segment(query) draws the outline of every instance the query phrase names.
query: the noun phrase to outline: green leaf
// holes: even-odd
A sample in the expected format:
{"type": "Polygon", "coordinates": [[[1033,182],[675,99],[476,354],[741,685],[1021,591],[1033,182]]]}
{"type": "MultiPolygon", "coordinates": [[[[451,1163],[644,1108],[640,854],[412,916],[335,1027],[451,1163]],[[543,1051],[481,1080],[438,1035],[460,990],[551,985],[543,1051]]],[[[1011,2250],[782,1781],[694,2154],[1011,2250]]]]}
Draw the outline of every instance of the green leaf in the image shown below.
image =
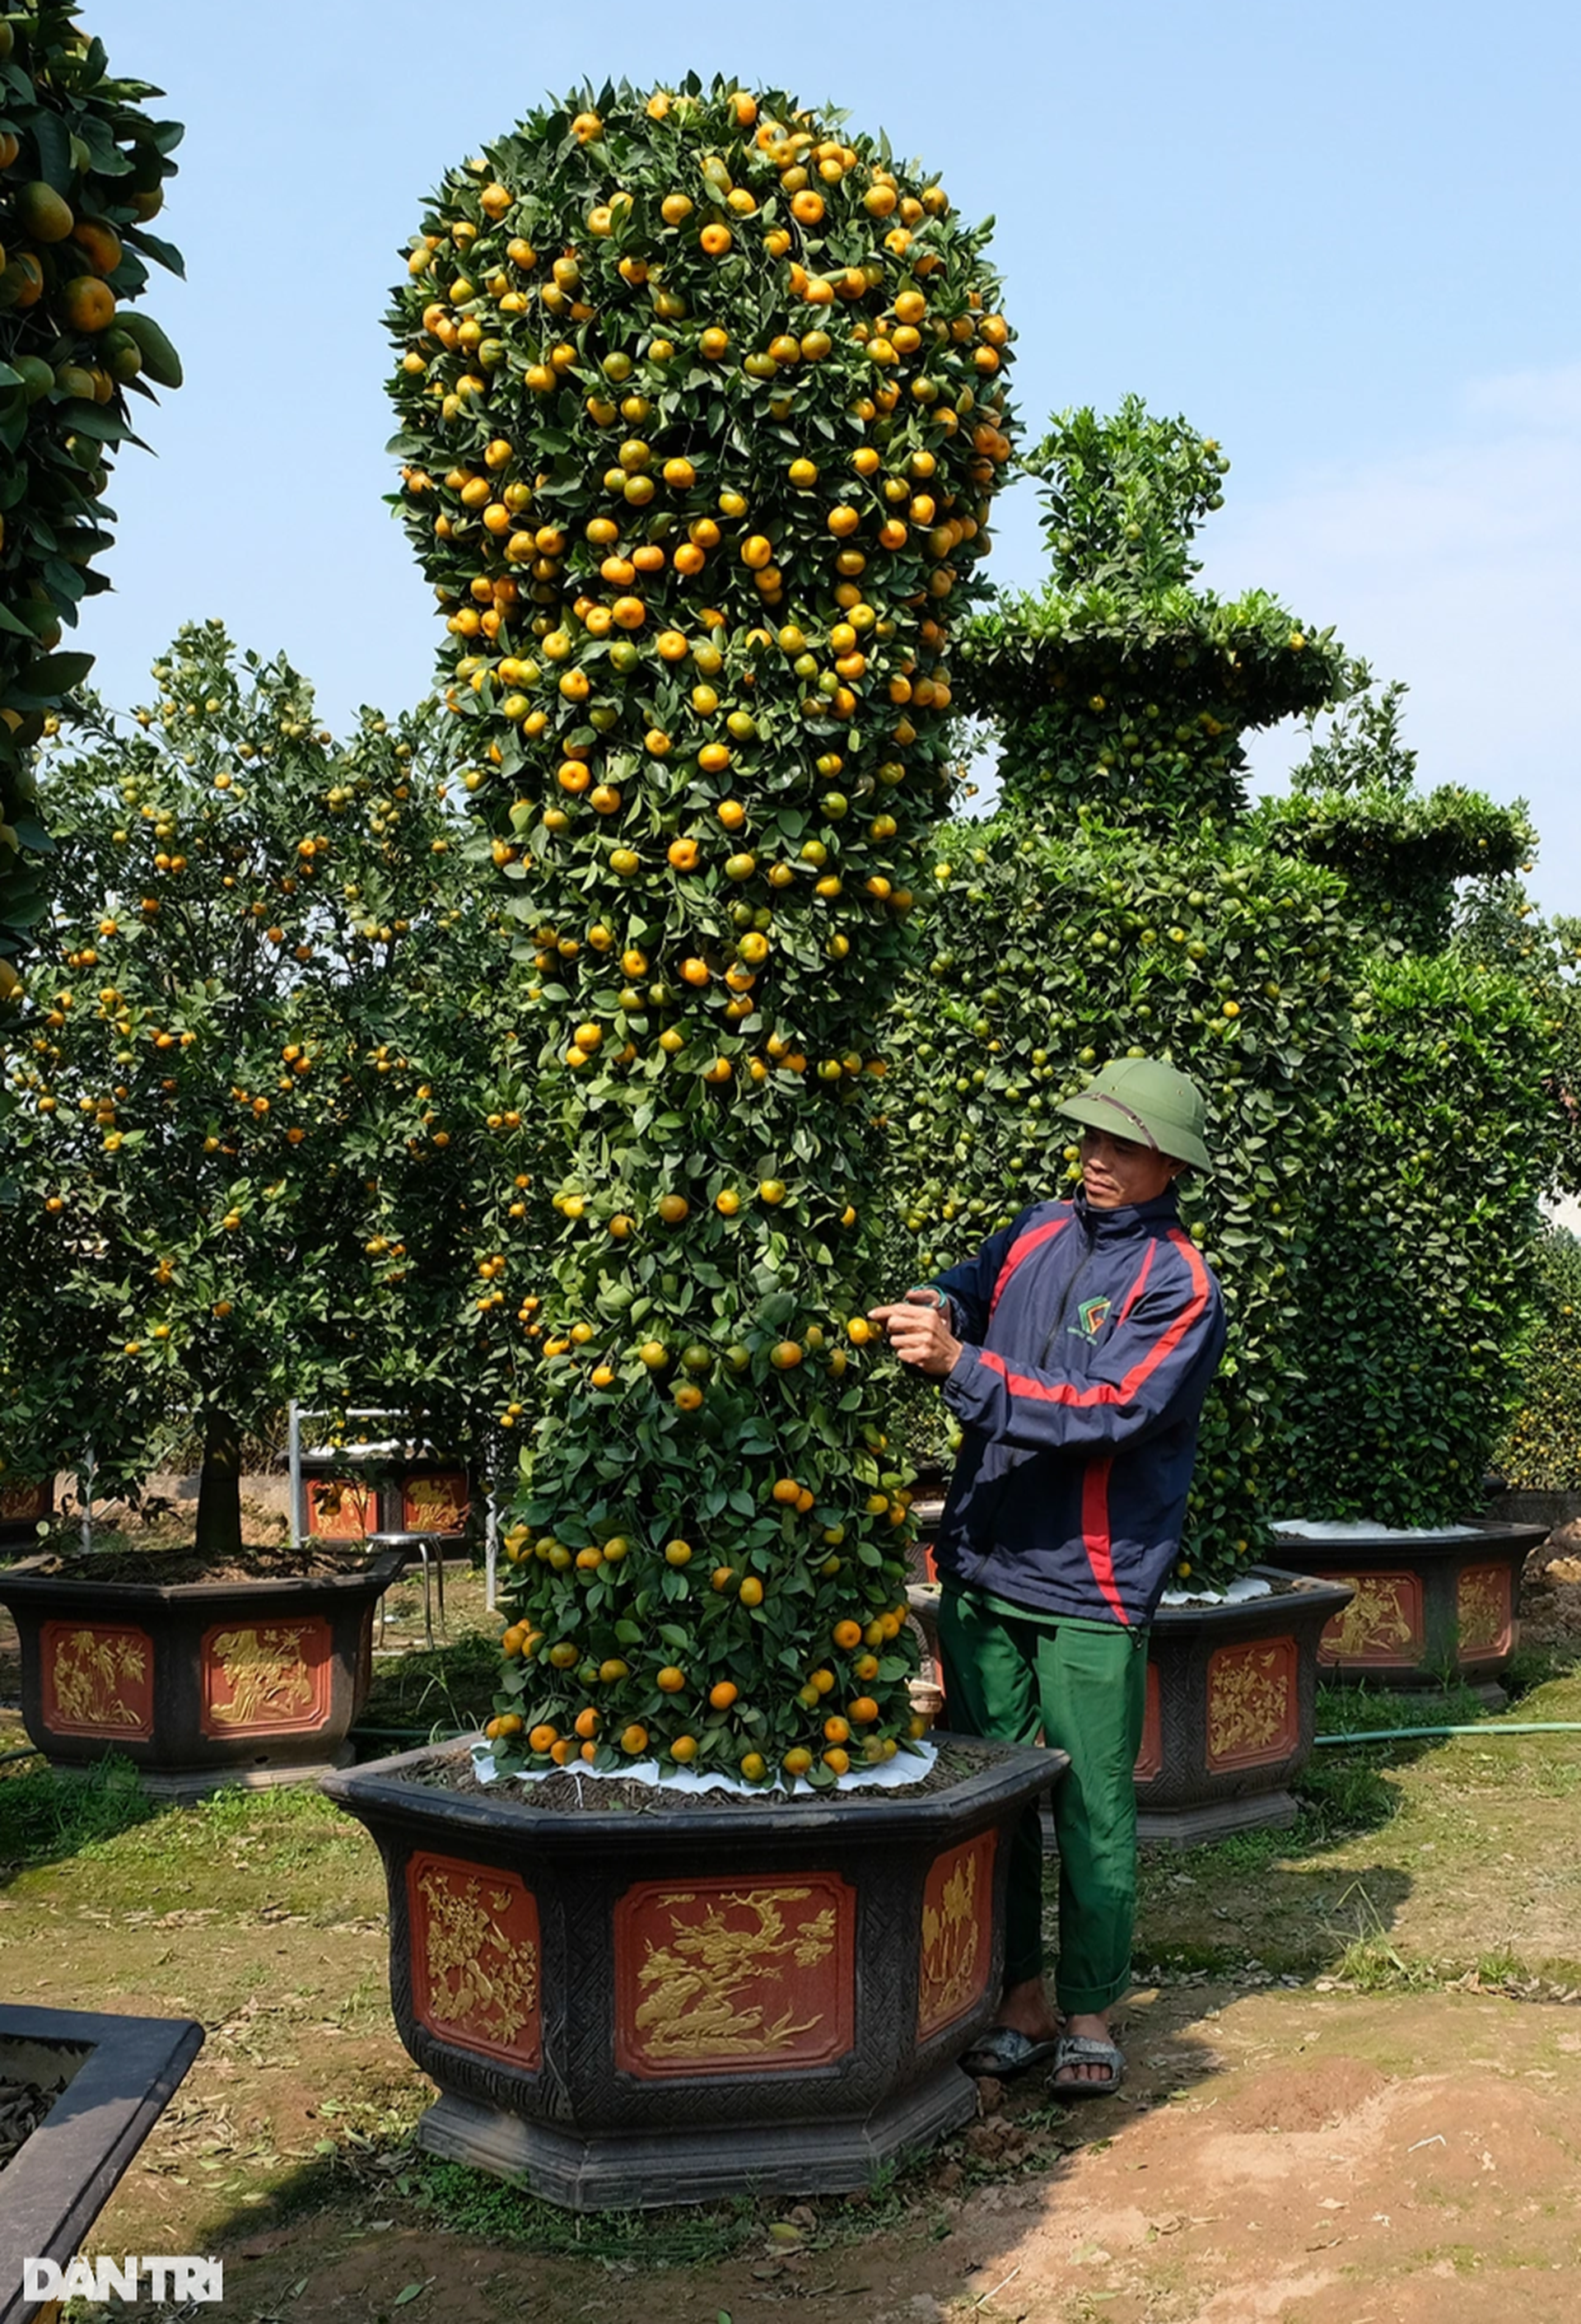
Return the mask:
{"type": "Polygon", "coordinates": [[[41,178],[62,197],[70,194],[73,174],[70,135],[61,119],[52,112],[39,111],[31,124],[38,154],[41,178]]]}
{"type": "Polygon", "coordinates": [[[151,234],[144,227],[127,226],[122,229],[122,238],[179,278],[185,280],[185,264],[180,252],[172,244],[151,234]]]}
{"type": "Polygon", "coordinates": [[[41,657],[30,664],[25,673],[25,683],[29,692],[45,698],[56,698],[68,693],[83,683],[93,668],[94,656],[82,652],[60,652],[41,657]]]}

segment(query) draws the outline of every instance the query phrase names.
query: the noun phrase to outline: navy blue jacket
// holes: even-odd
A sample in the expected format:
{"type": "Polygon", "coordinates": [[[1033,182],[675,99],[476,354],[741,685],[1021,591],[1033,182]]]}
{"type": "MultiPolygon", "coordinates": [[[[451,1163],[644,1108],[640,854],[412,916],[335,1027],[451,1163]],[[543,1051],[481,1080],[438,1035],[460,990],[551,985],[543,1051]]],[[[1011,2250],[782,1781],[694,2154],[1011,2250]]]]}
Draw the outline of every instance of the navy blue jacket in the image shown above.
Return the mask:
{"type": "Polygon", "coordinates": [[[1202,1404],[1225,1345],[1223,1306],[1217,1281],[1180,1223],[1173,1188],[1152,1202],[1106,1212],[1089,1207],[1084,1195],[1036,1204],[987,1240],[974,1258],[937,1278],[964,1349],[942,1391],[965,1432],[934,1552],[940,1574],[1039,1612],[1139,1626],[1151,1622],[1178,1553],[1202,1404]]]}

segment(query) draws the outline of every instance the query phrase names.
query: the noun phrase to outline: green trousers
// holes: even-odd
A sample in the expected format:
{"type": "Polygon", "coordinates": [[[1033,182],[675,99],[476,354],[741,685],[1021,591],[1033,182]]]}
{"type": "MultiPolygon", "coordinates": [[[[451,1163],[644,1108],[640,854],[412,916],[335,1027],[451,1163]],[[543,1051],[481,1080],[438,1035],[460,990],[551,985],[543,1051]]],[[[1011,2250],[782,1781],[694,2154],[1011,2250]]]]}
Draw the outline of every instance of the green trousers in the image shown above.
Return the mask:
{"type": "MultiPolygon", "coordinates": [[[[1133,1769],[1141,1742],[1145,1699],[1146,1634],[1114,1626],[1070,1622],[1032,1613],[945,1583],[938,1626],[949,1725],[956,1731],[1031,1745],[1041,1738],[1070,1755],[1070,1770],[1052,1794],[1060,1858],[1056,2001],[1066,2014],[1104,2012],[1129,1988],[1136,1883],[1136,1814],[1133,1769]]],[[[1039,1813],[1026,1810],[1013,1839],[1010,1854],[1005,1985],[1011,1987],[1043,1972],[1043,1854],[1039,1813]]]]}

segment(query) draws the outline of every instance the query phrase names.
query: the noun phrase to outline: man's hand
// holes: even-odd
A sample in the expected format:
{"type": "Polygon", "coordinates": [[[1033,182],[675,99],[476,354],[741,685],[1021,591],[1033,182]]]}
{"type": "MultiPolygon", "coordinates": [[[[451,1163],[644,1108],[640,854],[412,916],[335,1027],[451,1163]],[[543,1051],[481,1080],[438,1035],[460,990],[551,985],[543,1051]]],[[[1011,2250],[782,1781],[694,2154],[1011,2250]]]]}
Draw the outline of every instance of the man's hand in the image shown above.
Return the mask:
{"type": "Polygon", "coordinates": [[[945,1312],[938,1305],[935,1294],[928,1289],[909,1290],[903,1302],[869,1311],[869,1320],[882,1327],[895,1353],[901,1361],[933,1378],[947,1378],[960,1357],[963,1343],[951,1333],[945,1312]]]}

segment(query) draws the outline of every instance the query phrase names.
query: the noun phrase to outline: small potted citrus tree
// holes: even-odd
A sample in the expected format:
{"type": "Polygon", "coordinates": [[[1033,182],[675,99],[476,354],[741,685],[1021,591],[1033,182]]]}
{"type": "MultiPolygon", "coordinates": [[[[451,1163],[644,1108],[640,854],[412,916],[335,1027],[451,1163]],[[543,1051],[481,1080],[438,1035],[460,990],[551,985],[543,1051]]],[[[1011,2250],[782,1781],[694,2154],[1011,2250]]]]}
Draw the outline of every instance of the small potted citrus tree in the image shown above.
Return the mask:
{"type": "Polygon", "coordinates": [[[1343,1084],[1353,1031],[1345,889],[1333,872],[1271,852],[1247,816],[1243,736],[1335,696],[1347,679],[1339,649],[1262,591],[1226,601],[1197,586],[1192,537],[1220,500],[1227,462],[1216,441],[1130,399],[1107,419],[1085,409],[1059,418],[1031,463],[1043,475],[1053,578],[1043,594],[999,603],[971,625],[961,663],[962,695],[994,723],[1000,802],[992,817],[957,820],[938,841],[923,948],[900,998],[893,1047],[907,1062],[889,1107],[892,1269],[909,1283],[950,1266],[1026,1205],[1073,1186],[1080,1168],[1058,1102],[1110,1057],[1156,1055],[1196,1076],[1207,1097],[1214,1169],[1182,1181],[1181,1219],[1222,1279],[1230,1329],[1227,1355],[1205,1411],[1181,1563],[1151,1633],[1146,1724],[1136,1772],[1143,1836],[1180,1841],[1294,1815],[1288,1782],[1311,1746],[1318,1636],[1344,1598],[1268,1573],[1271,1462],[1280,1415],[1301,1391],[1293,1349],[1296,1286],[1308,1245],[1310,1175],[1343,1084]]]}
{"type": "Polygon", "coordinates": [[[565,1139],[547,1249],[508,1251],[500,1287],[541,1359],[515,1523],[491,1772],[525,1783],[480,1787],[464,1751],[330,1778],[329,1790],[376,1833],[390,1873],[394,2003],[403,2039],[443,2091],[421,2140],[575,2204],[663,2201],[747,2185],[851,2186],[886,2155],[970,2114],[974,2092],[955,2064],[997,1989],[1003,1830],[1054,1772],[1045,1757],[982,1746],[931,1772],[913,1734],[904,1583],[907,1498],[887,1434],[864,1216],[887,1065],[876,1031],[903,962],[919,850],[949,783],[949,650],[1010,446],[1009,337],[982,247],[938,185],[786,97],[692,81],[675,90],[611,90],[538,111],[446,180],[426,212],[392,314],[407,521],[446,623],[446,691],[528,958],[539,1108],[565,1139]]]}
{"type": "Polygon", "coordinates": [[[166,693],[126,730],[87,705],[83,739],[51,770],[64,838],[53,908],[32,966],[5,1078],[17,1233],[5,1243],[0,1355],[10,1387],[0,1452],[16,1474],[92,1470],[98,1490],[133,1489],[173,1437],[198,1443],[200,1480],[189,1548],[59,1555],[6,1575],[4,1589],[24,1636],[24,1710],[33,1738],[60,1765],[124,1750],[156,1786],[185,1793],[224,1780],[271,1780],[335,1764],[366,1684],[372,1607],[400,1560],[319,1549],[306,1561],[242,1539],[243,1442],[294,1396],[350,1402],[392,1383],[419,1413],[459,1371],[458,1330],[471,1348],[470,1247],[487,1238],[457,1191],[476,1117],[476,1074],[446,1129],[421,1073],[430,1051],[464,1058],[456,956],[486,989],[492,964],[448,850],[455,831],[421,742],[371,714],[342,748],[317,725],[309,690],[286,666],[238,656],[216,623],[186,631],[155,671],[166,693]]]}

